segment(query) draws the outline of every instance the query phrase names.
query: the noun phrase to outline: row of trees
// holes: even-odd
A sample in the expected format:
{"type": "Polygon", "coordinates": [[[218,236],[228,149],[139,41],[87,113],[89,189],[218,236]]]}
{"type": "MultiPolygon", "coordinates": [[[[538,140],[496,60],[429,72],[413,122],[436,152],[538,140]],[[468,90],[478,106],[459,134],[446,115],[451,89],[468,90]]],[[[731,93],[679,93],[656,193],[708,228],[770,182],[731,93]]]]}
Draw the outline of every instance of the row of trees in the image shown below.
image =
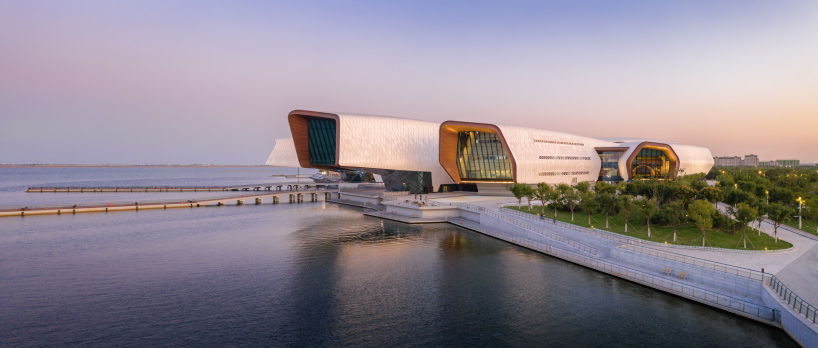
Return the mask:
{"type": "Polygon", "coordinates": [[[768,169],[744,168],[713,168],[707,176],[716,180],[716,186],[725,192],[724,202],[733,206],[737,216],[740,209],[746,213],[755,211],[759,225],[765,216],[773,222],[776,239],[778,227],[784,223],[797,221],[798,217],[816,224],[816,233],[818,233],[818,169],[812,169],[772,168],[768,169]]]}
{"type": "Polygon", "coordinates": [[[644,218],[648,237],[651,236],[651,221],[663,222],[673,228],[673,240],[677,242],[677,229],[690,219],[694,221],[697,227],[702,233],[702,246],[706,244],[706,231],[712,228],[715,221],[724,226],[731,226],[731,220],[718,213],[713,204],[723,199],[723,190],[708,187],[701,175],[677,181],[649,180],[613,185],[603,182],[597,182],[592,190],[589,183],[585,182],[572,186],[563,183],[554,187],[544,183],[538,183],[535,187],[525,184],[513,184],[510,189],[518,201],[518,208],[522,203],[522,199],[527,198],[529,211],[532,201],[541,201],[541,214],[545,214],[546,207],[553,209],[555,220],[557,216],[557,211],[561,209],[570,211],[572,222],[577,209],[587,213],[588,225],[591,225],[591,213],[597,212],[605,215],[605,229],[609,228],[609,216],[618,215],[624,219],[627,234],[629,222],[638,217],[644,218]]]}

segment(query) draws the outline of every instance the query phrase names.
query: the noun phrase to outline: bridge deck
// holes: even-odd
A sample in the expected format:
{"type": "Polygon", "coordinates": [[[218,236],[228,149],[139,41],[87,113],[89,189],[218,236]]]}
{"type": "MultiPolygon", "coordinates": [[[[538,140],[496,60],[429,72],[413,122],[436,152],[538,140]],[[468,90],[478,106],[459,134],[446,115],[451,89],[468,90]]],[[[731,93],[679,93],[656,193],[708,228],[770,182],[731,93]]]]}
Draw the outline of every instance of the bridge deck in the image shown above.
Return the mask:
{"type": "MultiPolygon", "coordinates": [[[[275,191],[263,193],[200,198],[192,200],[178,201],[119,202],[105,203],[95,203],[52,206],[21,207],[17,208],[0,209],[0,217],[9,216],[22,216],[56,214],[67,214],[93,212],[107,212],[131,210],[160,209],[194,207],[200,207],[218,205],[261,204],[263,199],[268,199],[274,197],[291,196],[289,202],[296,203],[300,194],[302,201],[312,200],[319,201],[325,200],[325,194],[330,194],[338,191],[322,189],[312,189],[310,190],[286,191],[275,191]],[[260,200],[257,204],[256,199],[260,200]]],[[[278,199],[273,199],[271,203],[278,203],[278,199]]]]}

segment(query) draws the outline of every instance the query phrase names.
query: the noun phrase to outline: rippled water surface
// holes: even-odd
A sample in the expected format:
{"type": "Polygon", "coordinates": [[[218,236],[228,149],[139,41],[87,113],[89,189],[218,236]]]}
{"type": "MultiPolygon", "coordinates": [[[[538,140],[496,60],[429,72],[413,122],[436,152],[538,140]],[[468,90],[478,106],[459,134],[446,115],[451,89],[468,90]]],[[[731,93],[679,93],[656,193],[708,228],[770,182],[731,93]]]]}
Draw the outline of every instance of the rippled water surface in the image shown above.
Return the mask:
{"type": "Polygon", "coordinates": [[[796,346],[783,331],[606,275],[447,224],[407,225],[363,216],[361,209],[322,203],[232,206],[0,219],[0,347],[72,346],[77,347],[237,346],[393,346],[718,347],[781,347],[796,346]]]}

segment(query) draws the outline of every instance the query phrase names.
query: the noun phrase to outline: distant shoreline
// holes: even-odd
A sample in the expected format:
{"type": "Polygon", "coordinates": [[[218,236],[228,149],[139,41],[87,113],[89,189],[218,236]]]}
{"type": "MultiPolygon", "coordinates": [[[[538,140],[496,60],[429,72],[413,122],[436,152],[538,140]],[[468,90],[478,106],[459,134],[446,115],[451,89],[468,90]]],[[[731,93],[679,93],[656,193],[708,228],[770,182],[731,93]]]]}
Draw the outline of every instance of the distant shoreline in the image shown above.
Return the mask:
{"type": "Polygon", "coordinates": [[[285,168],[266,165],[225,165],[203,164],[192,164],[188,165],[184,164],[159,164],[141,165],[103,164],[0,164],[0,168],[174,168],[197,167],[208,167],[259,168],[285,168]]]}

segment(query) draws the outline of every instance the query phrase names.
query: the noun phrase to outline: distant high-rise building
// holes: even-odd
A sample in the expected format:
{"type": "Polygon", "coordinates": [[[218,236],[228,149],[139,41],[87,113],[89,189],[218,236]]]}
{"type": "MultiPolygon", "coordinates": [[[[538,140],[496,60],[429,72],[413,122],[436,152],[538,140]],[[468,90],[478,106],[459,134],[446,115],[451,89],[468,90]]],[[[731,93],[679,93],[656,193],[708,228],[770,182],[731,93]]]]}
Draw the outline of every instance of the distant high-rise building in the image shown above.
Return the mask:
{"type": "Polygon", "coordinates": [[[758,155],[752,154],[748,154],[750,155],[745,155],[744,164],[742,165],[749,167],[757,167],[759,164],[759,160],[758,155]]]}
{"type": "Polygon", "coordinates": [[[714,157],[714,165],[721,167],[737,167],[743,165],[743,161],[741,157],[737,156],[724,156],[722,157],[714,157]]]}
{"type": "Polygon", "coordinates": [[[785,167],[796,167],[800,166],[800,160],[796,159],[782,159],[784,160],[778,159],[780,160],[776,160],[778,166],[785,167]]]}

